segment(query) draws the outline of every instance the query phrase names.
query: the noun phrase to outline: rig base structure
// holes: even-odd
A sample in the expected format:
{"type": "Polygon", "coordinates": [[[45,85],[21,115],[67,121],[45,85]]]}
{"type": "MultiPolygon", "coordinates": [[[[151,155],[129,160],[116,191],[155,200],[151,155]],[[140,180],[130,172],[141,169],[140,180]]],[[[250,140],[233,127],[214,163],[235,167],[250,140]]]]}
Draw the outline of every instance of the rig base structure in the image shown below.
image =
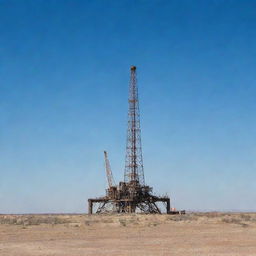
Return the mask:
{"type": "Polygon", "coordinates": [[[170,209],[170,198],[167,196],[159,197],[152,194],[152,188],[148,186],[142,186],[138,183],[134,182],[125,183],[120,181],[119,186],[112,186],[106,190],[106,196],[102,197],[88,199],[88,214],[99,213],[136,213],[161,214],[163,209],[156,204],[160,202],[163,203],[163,207],[165,208],[167,214],[182,214],[186,212],[175,211],[170,209]]]}

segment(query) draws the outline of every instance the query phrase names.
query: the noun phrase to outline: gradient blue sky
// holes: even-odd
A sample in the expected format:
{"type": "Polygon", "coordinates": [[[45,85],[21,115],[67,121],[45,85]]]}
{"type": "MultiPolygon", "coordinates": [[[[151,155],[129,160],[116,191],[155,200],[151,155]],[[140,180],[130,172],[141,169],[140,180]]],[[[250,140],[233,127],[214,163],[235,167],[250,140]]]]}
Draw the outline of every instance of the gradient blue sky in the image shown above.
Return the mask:
{"type": "Polygon", "coordinates": [[[207,210],[256,210],[256,1],[205,0],[147,1],[142,0],[78,1],[0,0],[0,213],[51,212],[87,212],[87,197],[104,195],[106,184],[103,156],[103,149],[108,151],[114,175],[117,181],[123,179],[126,134],[128,86],[130,65],[137,65],[141,108],[142,137],[146,182],[154,187],[154,191],[159,194],[169,193],[174,207],[182,209],[207,210]]]}

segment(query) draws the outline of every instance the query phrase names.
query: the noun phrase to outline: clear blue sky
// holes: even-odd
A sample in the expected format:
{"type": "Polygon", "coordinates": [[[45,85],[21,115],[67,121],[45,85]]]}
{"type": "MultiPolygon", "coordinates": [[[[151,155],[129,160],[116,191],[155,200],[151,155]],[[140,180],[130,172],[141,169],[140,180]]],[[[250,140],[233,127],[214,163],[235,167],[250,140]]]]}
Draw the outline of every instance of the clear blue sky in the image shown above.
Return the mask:
{"type": "Polygon", "coordinates": [[[108,151],[115,179],[122,180],[124,169],[129,71],[130,65],[137,65],[141,105],[142,140],[144,157],[146,183],[153,186],[157,194],[168,193],[172,199],[173,206],[180,209],[209,210],[256,210],[256,14],[256,1],[200,0],[186,0],[166,1],[154,0],[78,1],[0,0],[0,213],[50,212],[86,212],[88,197],[104,195],[106,184],[103,156],[103,149],[108,151]]]}

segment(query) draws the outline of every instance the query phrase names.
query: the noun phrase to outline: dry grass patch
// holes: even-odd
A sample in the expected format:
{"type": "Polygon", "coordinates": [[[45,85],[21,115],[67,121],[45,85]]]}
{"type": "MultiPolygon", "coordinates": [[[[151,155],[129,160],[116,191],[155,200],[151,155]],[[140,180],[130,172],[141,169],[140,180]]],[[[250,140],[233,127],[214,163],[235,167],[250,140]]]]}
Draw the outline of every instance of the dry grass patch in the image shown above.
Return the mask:
{"type": "Polygon", "coordinates": [[[46,216],[32,215],[29,215],[25,216],[1,216],[0,219],[0,224],[15,225],[19,225],[28,226],[32,225],[49,224],[53,225],[70,223],[70,220],[63,218],[55,216],[46,216]]]}
{"type": "Polygon", "coordinates": [[[198,220],[198,216],[197,216],[193,214],[186,214],[184,215],[171,215],[166,218],[166,219],[170,221],[183,222],[188,221],[186,222],[196,221],[198,220]]]}

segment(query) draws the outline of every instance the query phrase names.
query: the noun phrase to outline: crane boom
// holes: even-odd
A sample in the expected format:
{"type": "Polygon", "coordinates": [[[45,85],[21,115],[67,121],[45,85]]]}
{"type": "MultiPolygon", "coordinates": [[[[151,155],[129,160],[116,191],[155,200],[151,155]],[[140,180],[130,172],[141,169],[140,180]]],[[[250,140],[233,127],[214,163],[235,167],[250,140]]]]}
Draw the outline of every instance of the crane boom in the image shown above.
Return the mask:
{"type": "Polygon", "coordinates": [[[104,151],[105,162],[105,166],[106,172],[108,183],[109,188],[115,186],[115,184],[111,169],[109,160],[108,159],[107,153],[108,152],[104,151]]]}

